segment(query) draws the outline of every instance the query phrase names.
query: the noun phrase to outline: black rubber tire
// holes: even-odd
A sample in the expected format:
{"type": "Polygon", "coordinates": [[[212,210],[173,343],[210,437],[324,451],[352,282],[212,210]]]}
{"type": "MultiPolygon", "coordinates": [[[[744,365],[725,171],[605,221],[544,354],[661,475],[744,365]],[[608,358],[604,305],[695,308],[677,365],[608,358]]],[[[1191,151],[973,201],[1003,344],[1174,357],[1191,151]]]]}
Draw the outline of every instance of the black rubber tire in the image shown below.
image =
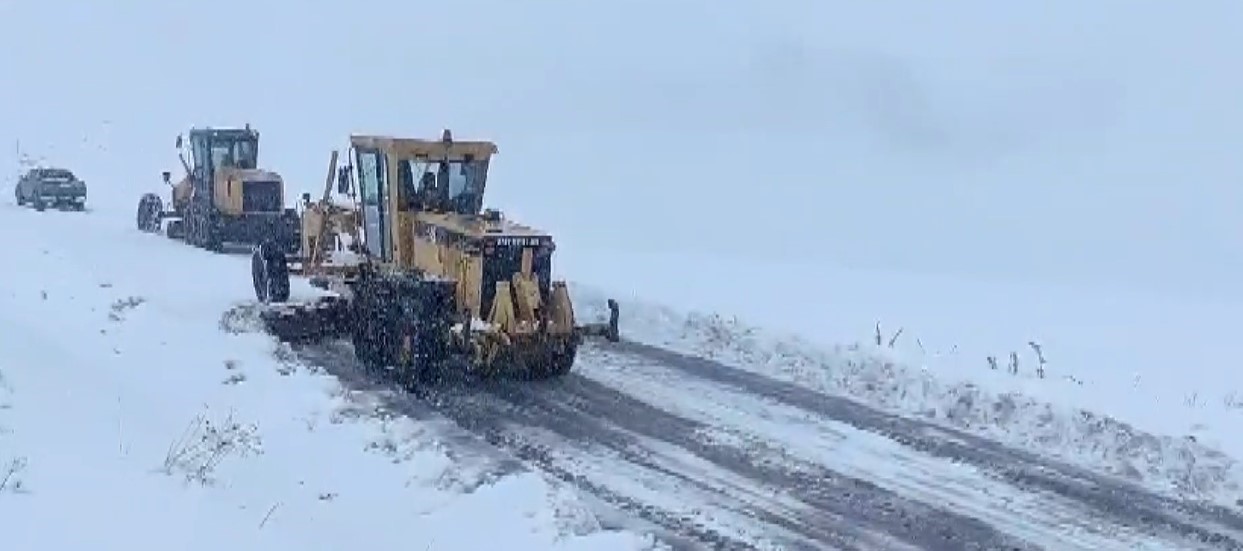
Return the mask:
{"type": "Polygon", "coordinates": [[[302,222],[301,217],[296,210],[291,209],[287,209],[283,215],[285,219],[282,225],[286,229],[283,235],[287,236],[286,250],[292,255],[304,254],[301,250],[302,244],[302,222]]]}
{"type": "Polygon", "coordinates": [[[19,186],[15,186],[14,193],[16,205],[21,206],[25,206],[25,201],[21,194],[19,186]]]}
{"type": "Polygon", "coordinates": [[[562,377],[566,375],[571,371],[575,361],[577,349],[577,345],[573,345],[568,351],[555,355],[551,364],[540,369],[535,375],[537,379],[554,379],[562,377]]]}
{"type": "Polygon", "coordinates": [[[171,220],[166,224],[165,231],[165,235],[170,239],[179,240],[185,238],[184,222],[181,220],[171,220]]]}
{"type": "Polygon", "coordinates": [[[36,194],[33,200],[35,209],[40,212],[45,211],[47,206],[45,202],[36,194]]]}
{"type": "Polygon", "coordinates": [[[252,255],[252,280],[257,300],[262,303],[284,302],[288,301],[290,294],[290,277],[287,259],[283,251],[276,245],[270,242],[264,242],[254,248],[252,255]]]}
{"type": "Polygon", "coordinates": [[[374,324],[368,320],[362,319],[362,316],[354,315],[351,320],[350,327],[351,342],[353,346],[356,358],[365,371],[375,371],[388,365],[389,361],[385,356],[380,340],[380,336],[373,333],[374,324]]]}
{"type": "Polygon", "coordinates": [[[354,298],[351,311],[351,342],[354,348],[355,356],[366,372],[380,372],[393,363],[390,333],[391,325],[388,320],[382,317],[385,311],[381,288],[383,282],[365,276],[354,285],[353,292],[354,298]]]}
{"type": "Polygon", "coordinates": [[[352,318],[351,337],[356,357],[366,369],[388,373],[401,385],[417,385],[433,379],[449,354],[447,347],[449,330],[453,318],[455,293],[452,282],[431,281],[411,276],[367,278],[355,283],[352,318]],[[412,353],[409,363],[403,364],[400,357],[400,347],[407,336],[411,339],[412,353]]]}
{"type": "Polygon", "coordinates": [[[223,251],[223,241],[217,218],[208,212],[202,219],[202,226],[201,231],[202,247],[206,250],[217,253],[223,251]]]}
{"type": "Polygon", "coordinates": [[[136,215],[136,225],[138,230],[149,233],[154,233],[159,231],[163,207],[162,202],[158,195],[149,193],[142,196],[138,204],[136,215]]]}
{"type": "Polygon", "coordinates": [[[194,246],[213,252],[220,252],[224,249],[217,223],[209,207],[200,203],[192,203],[186,210],[186,215],[184,219],[187,237],[186,241],[194,246]]]}

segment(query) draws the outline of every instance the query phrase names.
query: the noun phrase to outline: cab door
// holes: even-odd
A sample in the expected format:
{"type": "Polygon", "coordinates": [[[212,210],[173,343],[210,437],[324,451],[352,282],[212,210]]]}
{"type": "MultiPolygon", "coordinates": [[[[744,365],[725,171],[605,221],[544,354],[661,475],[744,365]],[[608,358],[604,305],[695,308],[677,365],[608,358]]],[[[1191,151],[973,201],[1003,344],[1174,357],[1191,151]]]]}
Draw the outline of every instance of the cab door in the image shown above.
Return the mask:
{"type": "Polygon", "coordinates": [[[363,238],[369,254],[385,261],[391,261],[391,250],[388,243],[391,222],[388,218],[387,191],[387,173],[384,154],[376,149],[357,149],[355,153],[356,159],[355,165],[358,171],[363,221],[363,238]]]}

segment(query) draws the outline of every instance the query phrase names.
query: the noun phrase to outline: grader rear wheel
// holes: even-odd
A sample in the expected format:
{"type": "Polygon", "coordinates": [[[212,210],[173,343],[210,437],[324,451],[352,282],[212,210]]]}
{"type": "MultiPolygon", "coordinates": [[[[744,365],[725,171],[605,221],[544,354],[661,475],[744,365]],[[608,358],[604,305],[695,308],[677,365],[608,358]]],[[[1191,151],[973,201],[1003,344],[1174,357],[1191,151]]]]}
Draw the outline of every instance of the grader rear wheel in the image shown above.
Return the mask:
{"type": "Polygon", "coordinates": [[[252,281],[257,299],[262,303],[281,302],[286,302],[290,294],[290,277],[287,259],[283,251],[275,243],[265,242],[255,247],[252,253],[252,281]]]}
{"type": "Polygon", "coordinates": [[[220,252],[224,249],[218,220],[210,205],[193,202],[186,208],[186,214],[183,220],[185,225],[187,243],[212,252],[220,252]]]}
{"type": "Polygon", "coordinates": [[[449,355],[448,344],[456,288],[452,282],[427,280],[414,276],[389,276],[367,275],[354,284],[351,338],[356,357],[367,369],[391,373],[401,384],[422,383],[435,376],[438,369],[442,368],[449,355]]]}
{"type": "Polygon", "coordinates": [[[570,351],[555,354],[551,357],[551,361],[536,372],[536,378],[547,379],[553,379],[562,377],[568,374],[571,370],[574,364],[576,357],[577,346],[574,346],[570,351]]]}

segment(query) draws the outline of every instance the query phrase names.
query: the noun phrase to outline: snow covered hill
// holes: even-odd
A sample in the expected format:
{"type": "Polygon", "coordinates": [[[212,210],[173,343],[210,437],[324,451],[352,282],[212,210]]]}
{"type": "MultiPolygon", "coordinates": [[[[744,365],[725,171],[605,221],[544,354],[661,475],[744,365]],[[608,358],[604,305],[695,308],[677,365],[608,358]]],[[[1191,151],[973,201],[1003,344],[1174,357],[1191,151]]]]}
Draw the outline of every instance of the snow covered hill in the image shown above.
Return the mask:
{"type": "Polygon", "coordinates": [[[5,549],[349,549],[479,549],[500,545],[516,549],[635,549],[641,541],[632,534],[601,529],[573,497],[541,476],[504,465],[473,464],[472,458],[447,456],[424,423],[388,418],[326,377],[273,357],[273,342],[258,336],[221,331],[221,315],[250,292],[246,258],[217,256],[132,230],[118,213],[37,213],[6,204],[0,211],[0,229],[9,239],[12,263],[5,272],[0,307],[0,523],[5,549]]]}

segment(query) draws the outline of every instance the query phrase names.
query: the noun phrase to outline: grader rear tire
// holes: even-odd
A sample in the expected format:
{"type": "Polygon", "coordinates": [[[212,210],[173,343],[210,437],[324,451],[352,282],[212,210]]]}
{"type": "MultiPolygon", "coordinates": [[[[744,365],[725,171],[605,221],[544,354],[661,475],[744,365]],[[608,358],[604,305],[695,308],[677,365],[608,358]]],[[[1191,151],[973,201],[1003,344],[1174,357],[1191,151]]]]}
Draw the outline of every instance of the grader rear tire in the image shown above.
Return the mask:
{"type": "Polygon", "coordinates": [[[455,296],[453,283],[420,279],[416,276],[365,276],[354,285],[351,337],[356,357],[366,369],[390,374],[399,384],[408,385],[424,383],[432,379],[448,358],[449,352],[447,346],[455,296]]]}
{"type": "Polygon", "coordinates": [[[568,374],[571,370],[575,362],[577,346],[568,351],[554,356],[552,361],[540,374],[542,379],[553,379],[560,378],[568,374]]]}
{"type": "Polygon", "coordinates": [[[290,295],[290,277],[287,259],[282,249],[274,243],[265,242],[255,247],[252,253],[252,280],[257,300],[262,303],[286,302],[290,295]]]}

